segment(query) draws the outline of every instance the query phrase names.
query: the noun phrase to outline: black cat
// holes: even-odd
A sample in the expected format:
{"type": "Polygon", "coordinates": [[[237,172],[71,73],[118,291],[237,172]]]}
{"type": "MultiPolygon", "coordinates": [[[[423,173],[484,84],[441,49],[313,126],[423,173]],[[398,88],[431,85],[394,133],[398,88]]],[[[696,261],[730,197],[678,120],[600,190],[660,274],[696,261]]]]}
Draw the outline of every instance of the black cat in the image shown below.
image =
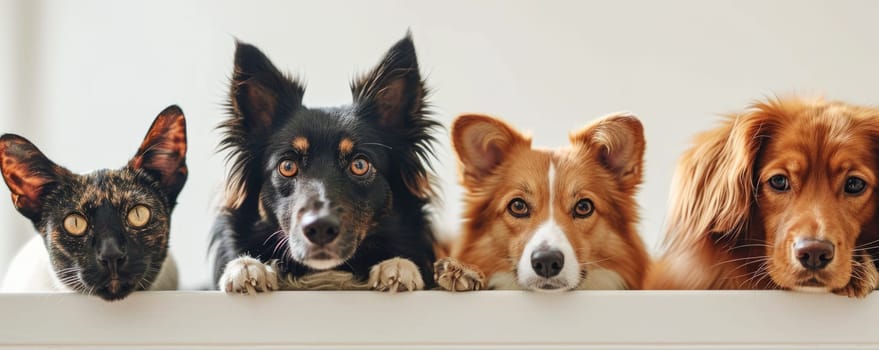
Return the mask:
{"type": "Polygon", "coordinates": [[[186,131],[184,115],[177,106],[170,106],[158,115],[136,154],[125,167],[118,170],[100,170],[83,175],[75,174],[51,161],[29,141],[17,135],[7,134],[0,137],[0,171],[11,192],[14,205],[21,214],[30,219],[38,233],[15,257],[4,279],[3,291],[70,290],[96,295],[109,301],[122,299],[135,290],[162,289],[177,289],[177,268],[168,252],[170,215],[187,177],[186,155],[186,131]]]}

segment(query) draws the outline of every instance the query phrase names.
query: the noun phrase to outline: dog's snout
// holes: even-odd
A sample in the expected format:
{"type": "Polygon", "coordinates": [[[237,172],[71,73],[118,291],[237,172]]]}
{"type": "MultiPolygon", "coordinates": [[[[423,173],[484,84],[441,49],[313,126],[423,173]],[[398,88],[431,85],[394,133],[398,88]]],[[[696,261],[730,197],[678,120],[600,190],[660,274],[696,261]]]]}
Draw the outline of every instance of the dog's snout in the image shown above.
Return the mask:
{"type": "Polygon", "coordinates": [[[542,248],[534,251],[531,255],[531,264],[532,268],[537,275],[547,278],[553,277],[559,274],[564,266],[564,255],[560,250],[551,248],[542,248]]]}
{"type": "Polygon", "coordinates": [[[824,268],[833,260],[835,247],[831,242],[826,240],[806,239],[796,239],[793,247],[796,258],[802,266],[810,270],[819,270],[824,268]]]}
{"type": "Polygon", "coordinates": [[[339,229],[340,225],[339,218],[335,215],[329,214],[331,215],[317,216],[312,216],[304,218],[303,223],[303,232],[307,239],[311,242],[318,245],[325,245],[334,241],[339,234],[339,229]]]}

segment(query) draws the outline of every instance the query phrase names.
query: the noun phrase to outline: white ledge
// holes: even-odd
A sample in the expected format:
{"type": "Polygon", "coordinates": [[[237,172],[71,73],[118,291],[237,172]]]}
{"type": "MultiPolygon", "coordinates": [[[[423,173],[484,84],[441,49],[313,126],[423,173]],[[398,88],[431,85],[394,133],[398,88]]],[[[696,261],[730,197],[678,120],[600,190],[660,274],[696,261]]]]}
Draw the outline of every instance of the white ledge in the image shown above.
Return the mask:
{"type": "Polygon", "coordinates": [[[338,349],[432,348],[535,349],[607,348],[620,349],[681,348],[773,348],[786,349],[879,348],[879,295],[860,300],[837,296],[789,292],[587,291],[548,295],[527,292],[491,291],[471,293],[419,292],[392,295],[374,292],[280,292],[258,296],[228,296],[218,292],[141,292],[120,302],[108,303],[97,298],[65,293],[29,294],[0,294],[0,308],[4,317],[0,324],[0,348],[129,349],[196,349],[219,348],[276,349],[305,348],[338,349]]]}

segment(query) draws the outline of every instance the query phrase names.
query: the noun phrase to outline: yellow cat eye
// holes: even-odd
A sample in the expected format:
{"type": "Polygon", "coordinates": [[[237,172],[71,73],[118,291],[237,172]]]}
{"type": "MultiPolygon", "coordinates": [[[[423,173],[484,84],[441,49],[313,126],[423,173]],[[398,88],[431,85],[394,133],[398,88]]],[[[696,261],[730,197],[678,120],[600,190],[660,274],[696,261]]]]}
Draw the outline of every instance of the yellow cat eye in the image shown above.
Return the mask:
{"type": "Polygon", "coordinates": [[[86,232],[88,224],[86,218],[79,214],[71,214],[64,218],[63,225],[66,232],[72,235],[78,236],[82,235],[86,232]]]}
{"type": "Polygon", "coordinates": [[[140,227],[144,226],[148,223],[151,216],[151,212],[149,208],[144,205],[137,205],[128,212],[127,219],[130,225],[134,227],[140,227]]]}

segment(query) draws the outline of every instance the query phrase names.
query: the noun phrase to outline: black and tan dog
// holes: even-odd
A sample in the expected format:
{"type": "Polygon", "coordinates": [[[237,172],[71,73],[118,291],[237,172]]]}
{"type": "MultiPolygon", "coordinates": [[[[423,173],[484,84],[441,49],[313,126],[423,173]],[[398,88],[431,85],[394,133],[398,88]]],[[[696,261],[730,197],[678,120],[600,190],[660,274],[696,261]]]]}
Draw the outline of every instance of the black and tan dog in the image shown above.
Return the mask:
{"type": "Polygon", "coordinates": [[[220,149],[229,150],[230,171],[228,175],[226,200],[213,229],[212,246],[216,249],[214,277],[220,289],[230,293],[255,293],[280,289],[319,288],[304,282],[316,275],[329,276],[330,284],[319,287],[336,289],[365,288],[394,291],[422,289],[433,285],[434,240],[425,209],[434,193],[430,182],[429,161],[433,139],[429,132],[439,124],[427,117],[424,87],[411,38],[407,36],[392,47],[378,66],[370,73],[352,83],[353,105],[327,108],[308,108],[302,105],[304,86],[280,72],[261,51],[251,45],[238,42],[230,94],[230,117],[221,125],[224,135],[220,149]]]}

